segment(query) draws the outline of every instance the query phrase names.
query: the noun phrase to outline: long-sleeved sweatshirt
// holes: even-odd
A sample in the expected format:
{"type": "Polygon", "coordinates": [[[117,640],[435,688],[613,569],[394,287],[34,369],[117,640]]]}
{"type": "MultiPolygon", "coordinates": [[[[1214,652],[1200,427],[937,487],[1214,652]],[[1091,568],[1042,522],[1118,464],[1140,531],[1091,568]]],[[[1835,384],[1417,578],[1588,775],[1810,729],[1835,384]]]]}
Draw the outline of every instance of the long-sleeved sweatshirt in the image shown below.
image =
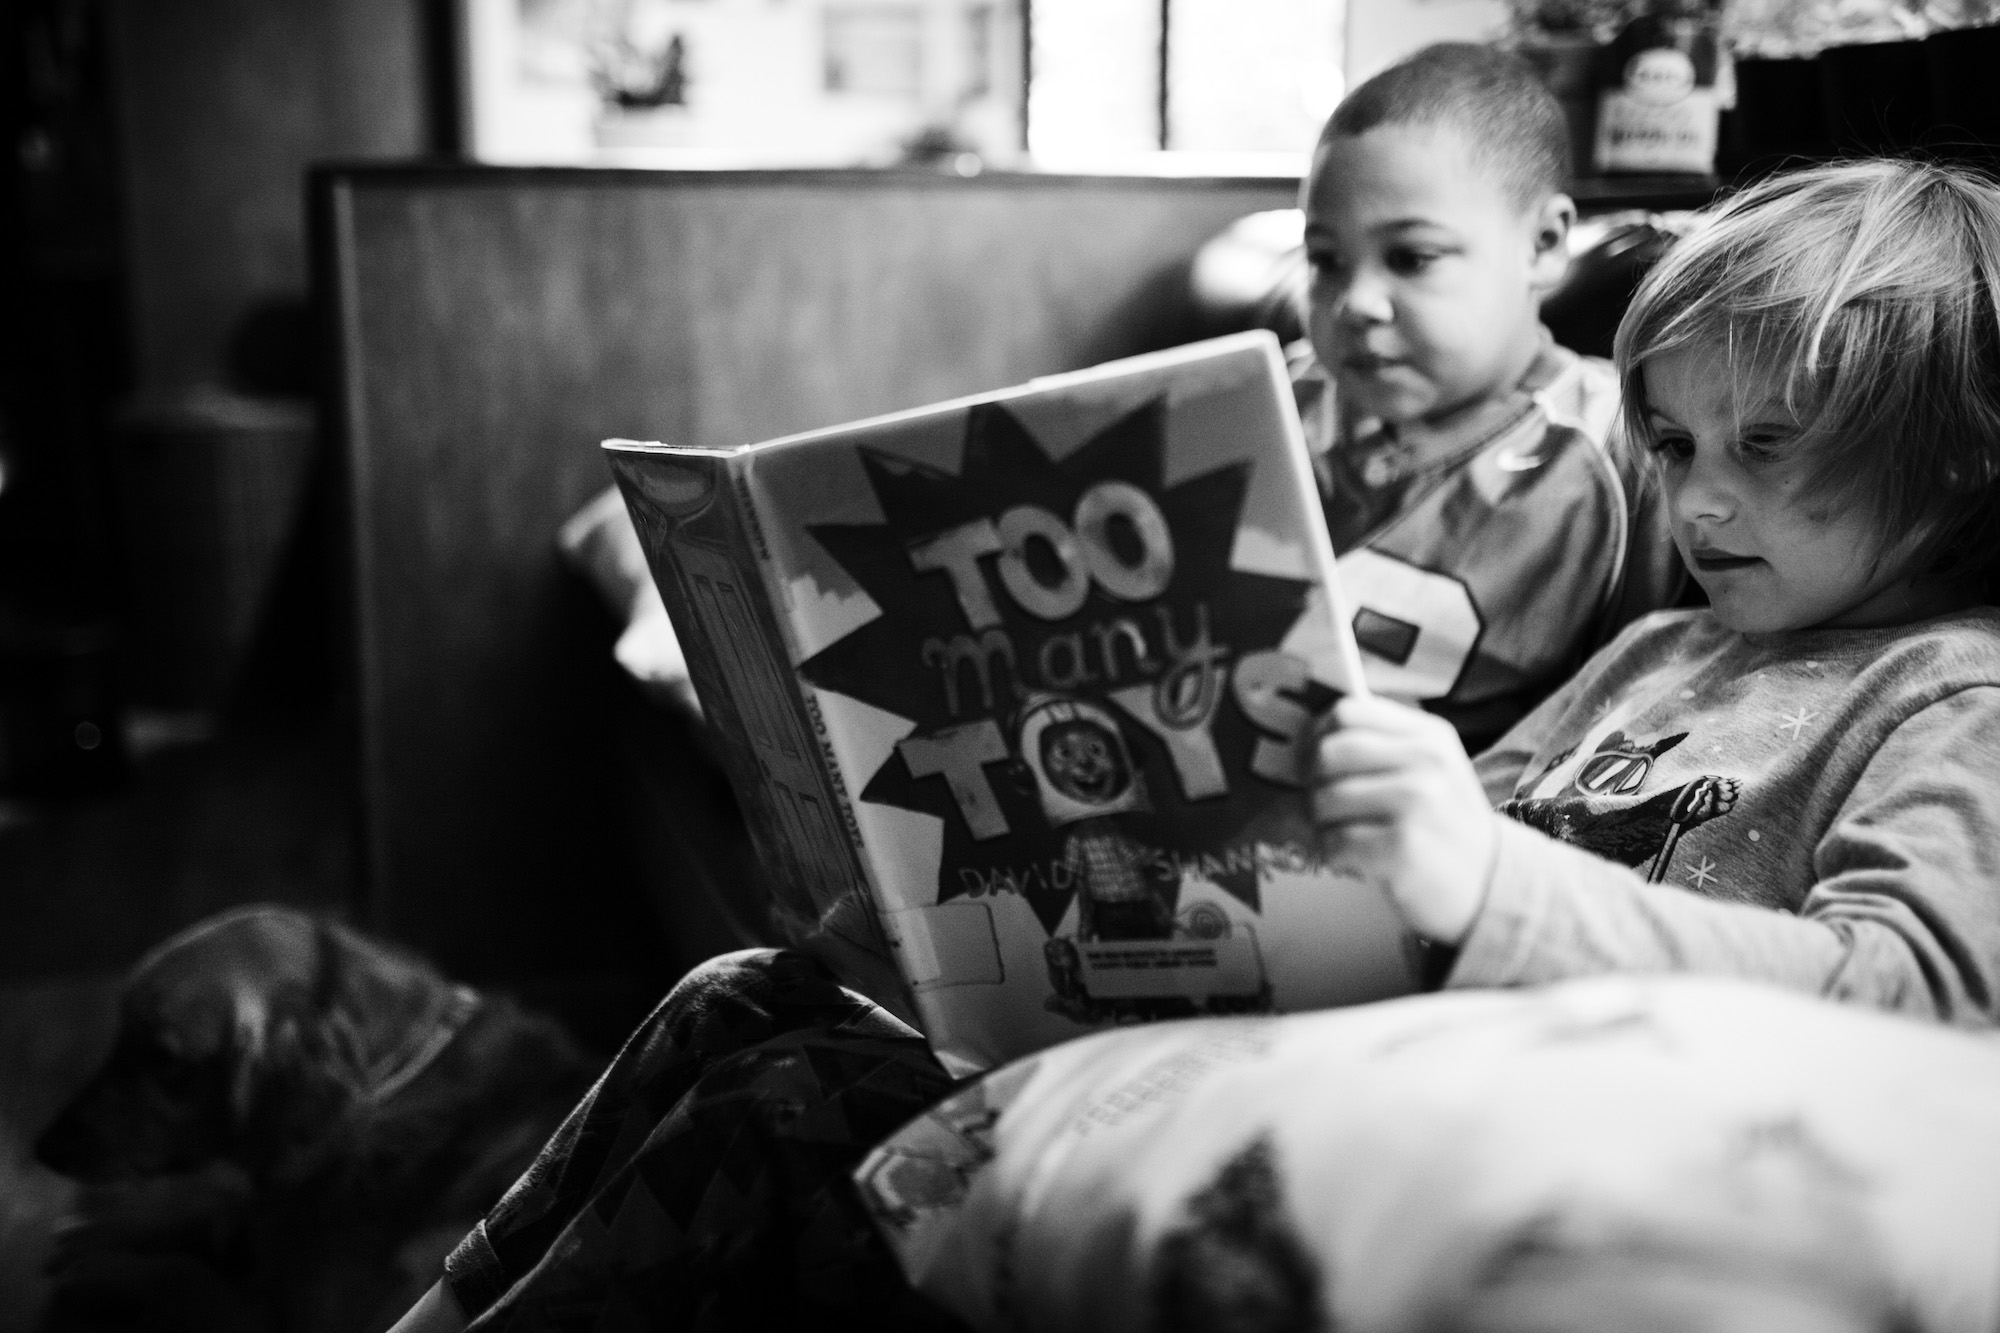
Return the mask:
{"type": "Polygon", "coordinates": [[[1484,902],[1445,981],[1448,986],[1524,985],[1592,972],[1686,971],[1759,978],[1827,996],[1964,1022],[2000,1019],[2000,610],[1982,608],[1896,628],[1745,635],[1724,628],[1706,610],[1657,613],[1634,624],[1475,761],[1489,797],[1504,815],[1495,870],[1484,902]]]}

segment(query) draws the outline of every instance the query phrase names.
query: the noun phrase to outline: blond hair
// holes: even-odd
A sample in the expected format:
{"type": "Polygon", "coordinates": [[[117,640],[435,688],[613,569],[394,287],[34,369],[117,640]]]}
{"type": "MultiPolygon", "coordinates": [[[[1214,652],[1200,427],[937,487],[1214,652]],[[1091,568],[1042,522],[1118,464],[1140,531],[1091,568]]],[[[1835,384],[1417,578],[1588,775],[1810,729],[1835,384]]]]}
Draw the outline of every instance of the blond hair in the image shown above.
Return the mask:
{"type": "Polygon", "coordinates": [[[1917,566],[1937,576],[1991,581],[2000,566],[1995,482],[2000,479],[2000,184],[1965,169],[1904,160],[1878,159],[1816,166],[1768,180],[1724,202],[1706,224],[1672,250],[1643,282],[1617,332],[1614,355],[1623,384],[1625,424],[1635,440],[1649,438],[1644,366],[1656,356],[1695,345],[1721,352],[1733,369],[1779,378],[1784,402],[1800,422],[1810,490],[1838,504],[1865,506],[1885,540],[1918,533],[1917,566]]]}

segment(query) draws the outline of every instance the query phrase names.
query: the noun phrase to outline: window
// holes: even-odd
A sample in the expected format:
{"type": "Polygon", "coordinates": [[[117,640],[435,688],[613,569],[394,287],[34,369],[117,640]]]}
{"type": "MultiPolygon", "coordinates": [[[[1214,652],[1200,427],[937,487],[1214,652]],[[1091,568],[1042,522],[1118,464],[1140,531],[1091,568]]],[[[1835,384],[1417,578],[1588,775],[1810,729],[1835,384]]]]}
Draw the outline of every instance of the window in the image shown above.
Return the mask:
{"type": "Polygon", "coordinates": [[[1304,154],[1342,92],[1342,30],[1346,0],[1024,0],[1029,52],[1026,143],[1036,163],[1050,167],[1099,164],[1113,158],[1152,152],[1304,154]]]}
{"type": "Polygon", "coordinates": [[[1195,170],[1236,169],[1213,154],[1273,153],[1275,170],[1295,172],[1341,90],[1344,0],[455,0],[465,41],[472,152],[487,161],[653,161],[663,165],[842,165],[927,160],[1007,167],[1019,165],[1024,145],[1033,164],[1054,169],[1174,169],[1170,157],[1195,170]]]}
{"type": "Polygon", "coordinates": [[[915,5],[842,5],[829,5],[824,12],[824,91],[895,97],[916,101],[923,93],[924,10],[915,5]]]}

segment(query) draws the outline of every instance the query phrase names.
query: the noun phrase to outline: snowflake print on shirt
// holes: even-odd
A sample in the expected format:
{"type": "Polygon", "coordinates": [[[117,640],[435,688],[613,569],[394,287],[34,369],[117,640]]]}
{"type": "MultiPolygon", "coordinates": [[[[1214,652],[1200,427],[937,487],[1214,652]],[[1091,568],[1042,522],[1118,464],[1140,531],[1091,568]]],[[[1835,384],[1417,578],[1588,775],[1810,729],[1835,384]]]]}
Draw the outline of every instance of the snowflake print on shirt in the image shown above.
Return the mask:
{"type": "Polygon", "coordinates": [[[1804,729],[1820,716],[1817,711],[1809,709],[1802,703],[1794,712],[1784,715],[1775,729],[1778,734],[1783,735],[1789,733],[1787,740],[1797,740],[1804,729]]]}

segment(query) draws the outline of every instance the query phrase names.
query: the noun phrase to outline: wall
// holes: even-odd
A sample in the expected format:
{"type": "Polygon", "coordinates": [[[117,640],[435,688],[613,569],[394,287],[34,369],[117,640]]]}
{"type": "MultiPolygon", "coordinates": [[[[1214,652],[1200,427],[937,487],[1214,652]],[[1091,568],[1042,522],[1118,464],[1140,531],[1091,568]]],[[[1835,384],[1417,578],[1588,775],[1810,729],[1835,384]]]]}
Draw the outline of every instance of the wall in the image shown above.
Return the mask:
{"type": "MultiPolygon", "coordinates": [[[[301,300],[306,288],[300,174],[312,160],[417,156],[445,137],[429,109],[437,0],[111,0],[111,34],[124,159],[137,371],[141,389],[159,393],[226,378],[229,343],[259,304],[301,300]]],[[[1350,86],[1426,41],[1488,36],[1504,18],[1504,0],[1350,0],[1345,60],[1350,86]]]]}
{"type": "Polygon", "coordinates": [[[647,938],[624,919],[635,880],[616,810],[629,781],[618,761],[609,627],[552,553],[557,526],[610,480],[597,442],[609,435],[725,446],[975,392],[1188,339],[1202,332],[1188,297],[1187,266],[1197,246],[1235,217],[1291,203],[1296,182],[906,173],[609,172],[571,169],[389,169],[330,174],[321,214],[341,338],[339,438],[349,480],[370,923],[474,981],[642,967],[647,938]]]}
{"type": "Polygon", "coordinates": [[[424,152],[434,135],[428,114],[425,0],[111,0],[111,47],[125,168],[127,237],[137,371],[140,390],[160,395],[224,378],[229,346],[252,312],[273,302],[303,303],[307,286],[303,214],[304,168],[316,158],[404,157],[424,152]]]}
{"type": "Polygon", "coordinates": [[[1347,15],[1346,72],[1350,88],[1417,48],[1438,41],[1465,40],[1480,41],[1492,37],[1505,22],[1507,7],[1503,0],[1349,0],[1347,15]]]}

